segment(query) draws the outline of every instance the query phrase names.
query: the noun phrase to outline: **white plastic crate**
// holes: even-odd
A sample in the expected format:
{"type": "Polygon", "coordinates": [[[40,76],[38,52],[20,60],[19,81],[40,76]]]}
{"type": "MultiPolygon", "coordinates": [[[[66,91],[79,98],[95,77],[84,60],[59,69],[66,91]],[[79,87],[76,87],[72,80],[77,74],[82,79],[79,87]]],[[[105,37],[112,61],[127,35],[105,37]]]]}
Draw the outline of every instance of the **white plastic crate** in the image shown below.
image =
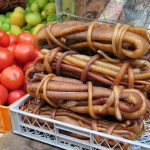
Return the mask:
{"type": "Polygon", "coordinates": [[[110,135],[104,133],[98,132],[80,127],[79,127],[65,123],[51,119],[44,117],[43,117],[29,113],[19,110],[19,108],[24,107],[26,103],[30,98],[30,96],[26,95],[19,101],[10,107],[11,118],[12,122],[13,132],[23,136],[25,136],[39,141],[68,150],[95,150],[99,149],[103,150],[114,149],[118,146],[120,150],[122,150],[121,143],[121,142],[125,142],[129,144],[130,145],[130,149],[137,150],[150,150],[150,132],[149,134],[150,128],[150,119],[148,122],[147,120],[148,130],[148,134],[143,135],[140,139],[139,141],[134,141],[128,140],[110,135]],[[85,140],[78,139],[67,135],[65,135],[61,132],[62,130],[74,133],[88,137],[90,140],[85,141],[85,140]],[[117,143],[114,147],[110,147],[108,143],[108,138],[113,139],[117,141],[117,143]],[[95,139],[93,135],[98,135],[102,137],[103,140],[98,144],[95,139]],[[38,121],[38,119],[39,119],[43,121],[43,125],[41,126],[38,121]],[[49,125],[49,123],[53,124],[54,127],[52,129],[49,125]],[[104,146],[104,142],[106,146],[107,144],[107,147],[104,146]],[[32,119],[32,124],[31,121],[31,117],[32,119]]]}

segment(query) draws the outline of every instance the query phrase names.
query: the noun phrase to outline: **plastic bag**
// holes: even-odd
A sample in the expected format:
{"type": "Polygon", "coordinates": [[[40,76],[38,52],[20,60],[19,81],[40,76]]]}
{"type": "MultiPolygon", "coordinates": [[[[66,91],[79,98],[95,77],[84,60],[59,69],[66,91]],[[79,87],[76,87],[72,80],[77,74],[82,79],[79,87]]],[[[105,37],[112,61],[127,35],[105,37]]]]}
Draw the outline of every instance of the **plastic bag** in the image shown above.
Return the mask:
{"type": "Polygon", "coordinates": [[[58,15],[62,16],[62,20],[60,21],[73,20],[96,20],[105,22],[110,23],[115,23],[115,24],[119,22],[123,24],[128,24],[132,26],[139,26],[148,28],[150,20],[150,0],[81,0],[56,0],[56,5],[58,9],[59,6],[58,15]]]}

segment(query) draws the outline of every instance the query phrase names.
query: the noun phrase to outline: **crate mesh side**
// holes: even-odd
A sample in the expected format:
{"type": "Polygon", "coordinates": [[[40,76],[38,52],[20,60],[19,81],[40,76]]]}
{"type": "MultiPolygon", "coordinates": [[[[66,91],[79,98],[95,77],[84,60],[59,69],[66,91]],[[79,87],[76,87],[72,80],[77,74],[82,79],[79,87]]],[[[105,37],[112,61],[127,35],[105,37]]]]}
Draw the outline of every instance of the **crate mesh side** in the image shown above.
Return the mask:
{"type": "MultiPolygon", "coordinates": [[[[31,117],[23,115],[24,116],[21,116],[23,125],[22,123],[21,125],[25,134],[28,134],[32,136],[36,136],[39,138],[43,138],[47,140],[52,140],[55,142],[56,142],[56,138],[55,133],[58,133],[56,134],[59,138],[59,144],[62,145],[66,145],[70,147],[71,146],[77,149],[78,149],[82,148],[76,143],[76,144],[71,141],[67,142],[64,140],[64,136],[68,137],[65,139],[68,139],[73,138],[68,135],[64,135],[63,132],[64,131],[70,133],[69,130],[67,131],[66,127],[63,131],[62,128],[59,126],[56,131],[56,128],[54,128],[54,125],[52,122],[49,122],[42,120],[42,126],[39,122],[38,119],[34,118],[31,119],[31,117]],[[43,129],[44,132],[39,131],[38,128],[41,129],[43,129]],[[47,131],[46,130],[51,132],[51,134],[45,132],[47,131]],[[36,128],[36,129],[34,128],[35,126],[36,128]],[[53,127],[51,127],[52,125],[53,127]]],[[[111,145],[110,142],[113,139],[109,139],[105,137],[101,137],[101,139],[99,143],[97,142],[95,138],[95,134],[92,134],[91,132],[90,140],[86,140],[86,143],[87,141],[89,146],[91,141],[92,141],[92,147],[96,148],[95,149],[99,147],[106,148],[111,148],[113,149],[118,148],[121,150],[123,150],[123,146],[121,141],[116,140],[116,144],[115,145],[111,145]]],[[[138,142],[146,144],[150,144],[150,134],[146,134],[142,136],[138,142]]],[[[137,145],[129,145],[135,150],[141,150],[141,147],[137,145]]],[[[148,127],[147,132],[150,130],[149,125],[150,121],[147,121],[147,125],[148,127]]],[[[72,133],[79,134],[79,132],[76,132],[72,131],[72,133]]],[[[74,141],[77,141],[78,139],[73,137],[74,141]]],[[[89,137],[88,135],[87,137],[89,137]]]]}

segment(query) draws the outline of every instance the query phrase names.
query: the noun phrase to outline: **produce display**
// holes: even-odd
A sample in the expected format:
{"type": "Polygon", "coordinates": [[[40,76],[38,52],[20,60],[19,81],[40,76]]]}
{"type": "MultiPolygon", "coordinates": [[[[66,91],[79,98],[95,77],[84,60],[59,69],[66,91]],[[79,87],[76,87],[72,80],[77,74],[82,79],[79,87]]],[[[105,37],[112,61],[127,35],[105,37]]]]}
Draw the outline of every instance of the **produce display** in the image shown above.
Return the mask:
{"type": "MultiPolygon", "coordinates": [[[[25,104],[26,108],[19,107],[20,110],[67,123],[77,126],[120,137],[125,139],[134,140],[138,138],[146,132],[146,120],[150,120],[150,36],[145,28],[137,27],[132,27],[128,25],[115,24],[103,24],[96,21],[91,22],[85,21],[75,21],[57,22],[55,0],[28,0],[25,8],[18,6],[11,12],[4,14],[0,14],[0,105],[9,106],[26,94],[30,94],[32,98],[25,104]]],[[[83,16],[87,17],[92,13],[97,16],[102,3],[97,3],[95,0],[93,4],[88,5],[83,16]],[[90,10],[97,6],[98,10],[93,13],[90,10]]],[[[79,10],[81,6],[75,9],[75,4],[70,4],[73,2],[64,0],[61,7],[69,12],[75,12],[79,10]]],[[[117,150],[121,148],[116,146],[117,140],[107,139],[101,146],[108,147],[108,143],[117,150]]],[[[92,140],[84,136],[62,131],[63,134],[87,141],[92,140]]],[[[123,150],[131,149],[129,145],[121,140],[120,144],[123,150]]],[[[99,144],[104,140],[102,136],[94,135],[95,142],[99,144]]],[[[39,118],[38,121],[41,126],[44,124],[39,118]]],[[[33,123],[33,118],[28,117],[31,123],[33,123]]],[[[53,128],[53,124],[48,122],[48,125],[53,128]]],[[[67,17],[66,20],[71,19],[67,17]]]]}
{"type": "Polygon", "coordinates": [[[35,35],[41,26],[42,26],[48,22],[53,21],[54,21],[57,19],[56,17],[55,0],[28,0],[28,1],[25,8],[18,6],[15,8],[13,12],[8,12],[5,14],[1,14],[0,17],[0,28],[8,33],[16,35],[20,34],[22,32],[29,32],[35,35]]]}
{"type": "Polygon", "coordinates": [[[7,34],[5,31],[1,30],[0,31],[0,80],[0,105],[10,105],[26,94],[26,88],[27,82],[25,78],[25,72],[29,66],[33,64],[33,60],[37,57],[39,56],[39,52],[40,52],[34,45],[34,36],[30,33],[25,32],[21,33],[17,36],[11,34],[7,34]]]}
{"type": "MultiPolygon", "coordinates": [[[[67,123],[81,127],[82,127],[105,133],[124,138],[131,140],[132,140],[136,139],[134,138],[141,135],[145,132],[146,128],[144,121],[136,120],[127,120],[122,122],[118,122],[114,120],[110,121],[106,118],[101,119],[97,120],[90,118],[92,117],[77,114],[67,110],[59,108],[53,108],[46,103],[39,101],[35,102],[35,100],[30,100],[29,102],[24,109],[21,109],[24,111],[35,114],[40,116],[45,117],[52,119],[53,119],[67,123]]],[[[82,135],[74,134],[76,133],[66,132],[62,131],[63,134],[68,135],[81,139],[85,140],[89,140],[89,138],[82,135]]],[[[103,141],[103,137],[97,136],[99,135],[94,135],[95,139],[96,139],[97,143],[99,143],[103,141]]],[[[115,140],[108,140],[109,145],[112,147],[116,145],[117,144],[115,140]]],[[[121,144],[122,149],[127,149],[128,146],[129,145],[124,142],[119,143],[121,144]]],[[[44,125],[43,121],[39,119],[39,122],[42,127],[44,125]]],[[[28,118],[32,124],[33,122],[33,118],[29,117],[28,118]]],[[[55,127],[54,126],[52,123],[48,123],[51,128],[55,127]]],[[[102,146],[106,146],[108,145],[104,142],[103,142],[102,146]]],[[[121,148],[117,146],[115,147],[116,149],[119,148],[117,149],[121,148]]],[[[47,129],[48,130],[49,129],[45,127],[45,129],[47,129]]]]}

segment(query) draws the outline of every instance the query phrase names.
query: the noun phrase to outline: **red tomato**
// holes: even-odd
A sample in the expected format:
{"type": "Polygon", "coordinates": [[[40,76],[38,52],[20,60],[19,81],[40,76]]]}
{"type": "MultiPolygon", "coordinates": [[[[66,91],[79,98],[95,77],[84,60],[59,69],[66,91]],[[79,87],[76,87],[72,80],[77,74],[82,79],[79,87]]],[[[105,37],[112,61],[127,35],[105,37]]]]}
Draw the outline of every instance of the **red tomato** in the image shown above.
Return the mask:
{"type": "Polygon", "coordinates": [[[5,48],[0,48],[0,71],[9,66],[13,64],[11,63],[13,63],[14,59],[13,53],[12,53],[8,50],[5,48]]]}
{"type": "Polygon", "coordinates": [[[5,68],[1,73],[1,82],[6,88],[10,90],[14,90],[18,89],[22,87],[24,83],[24,74],[22,70],[18,67],[12,66],[5,68]]]}
{"type": "Polygon", "coordinates": [[[19,67],[21,70],[23,67],[23,65],[22,64],[18,64],[14,59],[14,61],[12,65],[13,66],[19,67]]]}
{"type": "Polygon", "coordinates": [[[14,47],[15,49],[16,44],[12,44],[8,46],[7,49],[11,52],[13,53],[14,47]]]}
{"type": "Polygon", "coordinates": [[[18,37],[18,43],[22,43],[27,42],[34,44],[34,35],[30,33],[26,32],[23,32],[19,34],[18,37]]]}
{"type": "Polygon", "coordinates": [[[0,46],[5,47],[7,47],[9,45],[10,41],[10,39],[8,35],[5,31],[1,30],[0,31],[0,46]]]}
{"type": "Polygon", "coordinates": [[[25,78],[24,83],[24,84],[22,88],[21,89],[26,92],[27,92],[27,86],[28,82],[25,78]]]}
{"type": "Polygon", "coordinates": [[[14,56],[17,62],[23,64],[24,64],[34,59],[34,55],[35,51],[33,45],[29,43],[20,43],[16,45],[16,48],[15,46],[13,53],[14,51],[14,56]]]}
{"type": "Polygon", "coordinates": [[[4,105],[6,103],[8,96],[8,92],[6,88],[2,85],[0,83],[0,105],[4,105]]]}
{"type": "Polygon", "coordinates": [[[17,44],[17,36],[10,34],[8,34],[10,39],[10,45],[13,44],[17,44]]]}
{"type": "Polygon", "coordinates": [[[29,61],[31,62],[26,63],[23,68],[23,71],[26,72],[26,71],[29,67],[33,65],[34,61],[29,61]]]}
{"type": "Polygon", "coordinates": [[[40,56],[40,50],[36,48],[35,49],[35,53],[34,58],[36,58],[40,56]]]}
{"type": "Polygon", "coordinates": [[[26,94],[26,92],[22,90],[13,90],[15,91],[11,91],[8,96],[8,104],[10,105],[18,100],[26,94]]]}

